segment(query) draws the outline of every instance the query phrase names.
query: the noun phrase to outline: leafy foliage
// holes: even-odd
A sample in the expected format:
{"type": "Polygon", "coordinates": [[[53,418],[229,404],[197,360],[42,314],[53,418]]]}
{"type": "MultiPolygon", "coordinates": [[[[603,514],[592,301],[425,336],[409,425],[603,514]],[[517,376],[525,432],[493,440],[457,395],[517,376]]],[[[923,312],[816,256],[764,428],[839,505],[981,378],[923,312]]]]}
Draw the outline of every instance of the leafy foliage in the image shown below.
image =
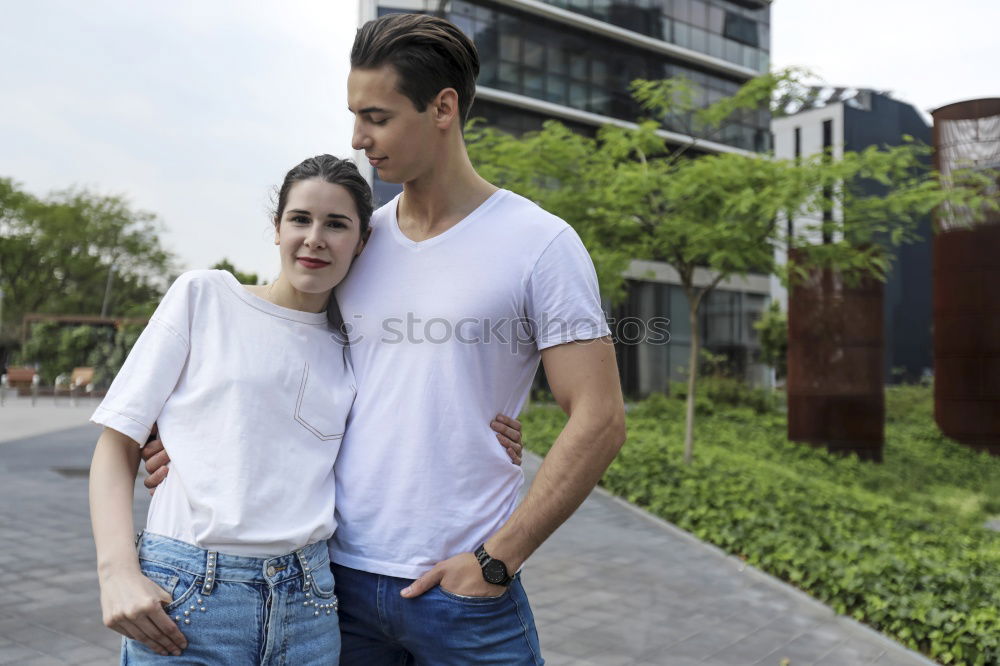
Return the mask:
{"type": "Polygon", "coordinates": [[[244,272],[237,269],[228,259],[225,258],[220,261],[211,267],[212,269],[223,270],[227,271],[234,275],[238,282],[245,285],[256,285],[260,283],[259,276],[255,273],[244,272]]]}
{"type": "Polygon", "coordinates": [[[769,307],[753,325],[758,334],[761,347],[762,359],[769,365],[775,368],[778,377],[784,377],[787,372],[787,352],[788,344],[787,315],[780,308],[780,304],[776,301],[772,301],[769,307]]]}
{"type": "MultiPolygon", "coordinates": [[[[932,422],[930,387],[901,387],[887,389],[886,462],[876,466],[786,441],[784,417],[778,412],[715,404],[702,417],[703,442],[697,463],[682,465],[683,412],[680,401],[657,394],[634,406],[628,414],[629,439],[601,482],[609,490],[806,591],[839,612],[853,617],[946,664],[1000,664],[1000,535],[982,528],[984,520],[1000,512],[1000,459],[975,452],[941,436],[932,422]]],[[[544,454],[565,422],[560,410],[541,404],[522,415],[528,448],[544,454]]]]}
{"type": "Polygon", "coordinates": [[[115,267],[108,316],[141,316],[154,307],[162,293],[170,268],[171,257],[159,242],[156,219],[152,214],[133,209],[122,197],[99,195],[79,188],[54,193],[43,199],[31,195],[10,179],[0,178],[0,288],[4,293],[4,329],[0,333],[12,338],[24,314],[33,313],[97,315],[101,312],[109,270],[115,267]]]}
{"type": "Polygon", "coordinates": [[[51,386],[58,375],[70,373],[75,367],[94,367],[94,386],[103,387],[110,385],[142,331],[143,325],[129,324],[116,327],[87,325],[68,326],[53,322],[41,322],[33,325],[28,338],[18,354],[20,363],[37,364],[43,383],[51,386]]]}
{"type": "MultiPolygon", "coordinates": [[[[695,403],[696,412],[700,415],[710,415],[734,407],[748,408],[757,414],[766,414],[774,412],[781,407],[779,395],[769,389],[750,387],[743,380],[733,377],[721,375],[703,377],[701,381],[695,403]]],[[[681,400],[686,400],[687,383],[673,382],[670,389],[670,397],[681,400]]]]}
{"type": "Polygon", "coordinates": [[[605,296],[616,302],[624,296],[624,270],[634,258],[668,262],[676,271],[688,301],[691,338],[685,444],[685,461],[693,457],[694,422],[700,337],[698,329],[700,303],[721,281],[751,272],[776,273],[787,281],[805,276],[811,267],[834,268],[849,283],[870,275],[884,280],[891,256],[883,246],[913,240],[916,220],[947,202],[968,211],[985,204],[977,198],[990,179],[984,176],[977,188],[944,187],[941,179],[926,167],[927,148],[913,144],[846,154],[838,161],[819,155],[796,160],[778,160],[769,155],[725,152],[688,159],[685,153],[698,148],[700,138],[679,147],[670,144],[661,131],[671,118],[686,121],[691,136],[707,136],[738,115],[767,106],[771,99],[795,96],[801,72],[790,70],[763,75],[745,84],[734,96],[697,109],[692,83],[682,78],[632,82],[633,95],[650,117],[637,119],[633,127],[605,125],[594,138],[579,136],[554,120],[545,123],[542,130],[516,138],[473,122],[465,135],[470,157],[485,178],[535,201],[574,226],[592,255],[605,296]],[[800,249],[794,266],[778,265],[777,249],[800,249]],[[790,236],[780,220],[788,214],[816,221],[796,224],[790,236]]]}

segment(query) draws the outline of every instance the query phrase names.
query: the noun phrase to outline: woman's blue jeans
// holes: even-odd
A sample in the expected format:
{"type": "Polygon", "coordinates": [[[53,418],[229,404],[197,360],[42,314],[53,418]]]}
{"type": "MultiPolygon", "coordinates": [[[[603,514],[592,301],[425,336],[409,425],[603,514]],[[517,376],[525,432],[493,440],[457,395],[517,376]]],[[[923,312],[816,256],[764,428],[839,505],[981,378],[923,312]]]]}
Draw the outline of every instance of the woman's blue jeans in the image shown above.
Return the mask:
{"type": "Polygon", "coordinates": [[[189,645],[180,656],[160,656],[137,641],[124,639],[121,664],[158,664],[335,665],[339,663],[340,638],[334,582],[325,541],[319,542],[283,556],[268,558],[241,557],[208,551],[170,538],[144,533],[137,542],[142,573],[172,594],[173,601],[165,608],[187,639],[189,645]]]}

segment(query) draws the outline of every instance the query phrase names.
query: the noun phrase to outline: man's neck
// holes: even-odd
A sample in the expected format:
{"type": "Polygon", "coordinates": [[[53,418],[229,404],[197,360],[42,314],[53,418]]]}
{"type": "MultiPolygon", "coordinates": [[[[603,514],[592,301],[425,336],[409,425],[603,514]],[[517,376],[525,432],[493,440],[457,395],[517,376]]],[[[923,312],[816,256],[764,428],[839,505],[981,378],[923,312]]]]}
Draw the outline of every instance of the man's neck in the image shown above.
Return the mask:
{"type": "Polygon", "coordinates": [[[437,162],[433,170],[412,181],[404,183],[404,190],[398,205],[397,216],[400,229],[408,237],[416,241],[425,240],[445,232],[470,214],[499,189],[485,180],[474,169],[460,139],[459,144],[442,159],[437,162]]]}

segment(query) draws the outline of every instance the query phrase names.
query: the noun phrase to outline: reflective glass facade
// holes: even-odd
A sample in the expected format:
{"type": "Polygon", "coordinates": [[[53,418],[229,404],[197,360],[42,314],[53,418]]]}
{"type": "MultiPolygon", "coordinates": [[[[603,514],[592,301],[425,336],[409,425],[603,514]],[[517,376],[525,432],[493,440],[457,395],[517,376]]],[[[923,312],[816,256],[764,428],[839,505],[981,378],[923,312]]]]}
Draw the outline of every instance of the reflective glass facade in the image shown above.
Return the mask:
{"type": "Polygon", "coordinates": [[[761,72],[765,72],[769,69],[770,15],[768,5],[763,2],[739,2],[719,0],[542,0],[547,4],[562,8],[642,34],[687,48],[761,72]]]}
{"type": "MultiPolygon", "coordinates": [[[[541,131],[544,121],[553,119],[550,116],[478,98],[473,103],[471,117],[484,119],[488,125],[515,135],[520,135],[530,131],[541,131]]],[[[559,119],[562,124],[575,132],[588,136],[595,136],[598,128],[594,126],[571,122],[564,119],[559,119]]]]}
{"type": "MultiPolygon", "coordinates": [[[[618,346],[623,385],[628,394],[639,395],[667,391],[670,382],[685,381],[690,363],[691,331],[687,298],[681,286],[641,281],[629,281],[629,301],[621,307],[617,313],[620,318],[637,317],[648,321],[651,317],[668,317],[670,338],[668,344],[654,344],[646,341],[618,346]]],[[[758,293],[723,290],[716,290],[710,293],[700,309],[699,326],[703,348],[726,357],[727,370],[735,376],[745,376],[759,382],[763,380],[759,357],[759,334],[752,326],[762,315],[767,305],[767,297],[758,293]]]]}
{"type": "MultiPolygon", "coordinates": [[[[455,0],[444,4],[446,17],[457,25],[476,42],[481,58],[480,85],[543,100],[576,109],[630,121],[644,115],[628,93],[630,82],[637,78],[658,79],[681,75],[695,83],[697,104],[704,106],[736,93],[743,81],[706,68],[700,68],[648,50],[563,24],[481,1],[455,0]]],[[[767,151],[771,149],[769,112],[763,110],[743,112],[724,127],[703,137],[725,144],[752,151],[767,151]]],[[[687,118],[671,118],[664,123],[667,129],[686,134],[691,131],[687,118]]],[[[668,4],[672,10],[681,6],[680,0],[657,2],[661,13],[668,4]]],[[[386,2],[380,6],[380,14],[402,10],[386,2]]],[[[605,6],[631,3],[565,3],[561,4],[605,6]]],[[[698,6],[708,11],[706,3],[697,0],[698,6]]],[[[692,5],[688,4],[683,16],[689,16],[692,5]]],[[[738,6],[727,2],[732,11],[738,6]]]]}

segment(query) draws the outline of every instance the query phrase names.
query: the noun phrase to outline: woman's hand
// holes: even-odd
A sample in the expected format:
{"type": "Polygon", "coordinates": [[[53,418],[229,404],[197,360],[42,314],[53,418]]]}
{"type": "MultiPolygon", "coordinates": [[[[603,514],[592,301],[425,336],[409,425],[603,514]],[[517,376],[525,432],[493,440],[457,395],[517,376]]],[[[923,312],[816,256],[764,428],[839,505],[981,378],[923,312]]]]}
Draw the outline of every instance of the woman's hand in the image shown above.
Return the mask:
{"type": "Polygon", "coordinates": [[[521,422],[516,419],[498,413],[495,418],[490,424],[491,428],[495,433],[500,444],[505,447],[508,455],[514,464],[518,465],[522,465],[522,437],[521,439],[522,426],[521,422]]]}
{"type": "Polygon", "coordinates": [[[168,616],[163,607],[172,601],[170,594],[150,579],[136,571],[112,574],[101,578],[101,604],[105,626],[127,637],[138,641],[162,656],[171,655],[178,656],[187,646],[187,641],[173,620],[168,616]]]}

